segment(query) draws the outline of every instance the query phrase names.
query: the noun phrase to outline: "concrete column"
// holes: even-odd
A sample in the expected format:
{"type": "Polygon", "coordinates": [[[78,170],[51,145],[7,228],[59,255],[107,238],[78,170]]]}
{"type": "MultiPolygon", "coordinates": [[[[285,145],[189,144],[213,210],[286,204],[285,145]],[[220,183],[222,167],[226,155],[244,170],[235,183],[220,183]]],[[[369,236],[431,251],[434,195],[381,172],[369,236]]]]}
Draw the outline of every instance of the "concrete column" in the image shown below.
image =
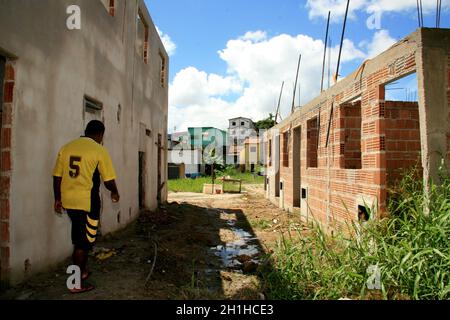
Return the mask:
{"type": "Polygon", "coordinates": [[[443,158],[446,162],[446,166],[449,170],[449,164],[446,156],[447,152],[447,133],[450,132],[449,112],[449,108],[447,96],[448,88],[448,58],[450,51],[450,43],[449,45],[450,33],[442,31],[432,33],[430,29],[421,29],[421,43],[416,57],[419,99],[419,111],[422,153],[422,162],[424,179],[427,191],[429,180],[439,184],[439,168],[443,158]]]}

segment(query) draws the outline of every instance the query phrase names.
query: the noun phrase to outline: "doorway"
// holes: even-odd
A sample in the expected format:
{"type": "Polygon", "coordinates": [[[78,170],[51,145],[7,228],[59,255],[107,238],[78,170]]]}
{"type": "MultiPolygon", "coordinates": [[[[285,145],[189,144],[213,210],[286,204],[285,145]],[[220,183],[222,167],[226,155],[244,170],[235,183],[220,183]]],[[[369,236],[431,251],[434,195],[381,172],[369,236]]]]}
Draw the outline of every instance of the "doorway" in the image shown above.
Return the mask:
{"type": "MultiPolygon", "coordinates": [[[[6,58],[0,55],[0,152],[2,147],[1,145],[3,140],[2,137],[2,132],[3,112],[3,90],[4,86],[5,70],[6,58]]],[[[2,261],[2,255],[0,252],[0,290],[3,289],[3,282],[6,280],[1,277],[7,273],[3,271],[8,269],[7,261],[2,261]]],[[[0,171],[4,165],[2,162],[4,157],[0,157],[0,171]]],[[[4,235],[1,233],[5,231],[2,227],[0,230],[0,239],[3,239],[4,235]]],[[[2,216],[7,214],[1,211],[5,209],[1,205],[0,210],[1,217],[2,216]]]]}
{"type": "Polygon", "coordinates": [[[162,139],[162,135],[158,133],[158,140],[157,144],[158,150],[157,158],[158,156],[157,163],[157,201],[158,205],[160,205],[162,201],[162,189],[164,188],[164,184],[162,182],[162,152],[163,148],[162,139]]]}
{"type": "Polygon", "coordinates": [[[280,197],[280,150],[280,135],[277,135],[275,139],[275,161],[274,161],[276,173],[275,174],[275,197],[280,197]]]}
{"type": "Polygon", "coordinates": [[[139,187],[138,185],[139,203],[139,208],[141,209],[145,208],[145,167],[146,169],[145,162],[145,152],[139,152],[139,168],[138,179],[139,187]]]}
{"type": "Polygon", "coordinates": [[[301,127],[294,128],[293,143],[293,176],[292,174],[293,180],[293,207],[299,208],[301,205],[301,147],[301,127]]]}

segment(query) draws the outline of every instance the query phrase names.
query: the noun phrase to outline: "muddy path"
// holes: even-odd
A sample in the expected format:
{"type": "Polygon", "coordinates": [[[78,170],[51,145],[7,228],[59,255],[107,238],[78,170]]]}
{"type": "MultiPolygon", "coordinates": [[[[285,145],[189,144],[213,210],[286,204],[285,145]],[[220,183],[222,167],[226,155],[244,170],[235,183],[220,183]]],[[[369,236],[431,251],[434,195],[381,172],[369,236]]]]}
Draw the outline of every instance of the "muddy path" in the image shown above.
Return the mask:
{"type": "Polygon", "coordinates": [[[117,299],[218,299],[222,300],[265,299],[264,284],[259,276],[262,267],[268,268],[265,257],[274,247],[281,234],[286,233],[293,228],[302,228],[299,219],[280,210],[264,199],[262,186],[248,186],[243,194],[208,195],[187,193],[171,193],[167,205],[163,206],[156,212],[143,212],[137,220],[124,230],[101,238],[89,260],[89,267],[93,273],[89,281],[96,286],[95,291],[74,295],[66,290],[66,268],[72,262],[68,259],[52,270],[31,277],[23,284],[0,295],[0,299],[54,299],[63,300],[96,299],[100,300],[117,299]]]}

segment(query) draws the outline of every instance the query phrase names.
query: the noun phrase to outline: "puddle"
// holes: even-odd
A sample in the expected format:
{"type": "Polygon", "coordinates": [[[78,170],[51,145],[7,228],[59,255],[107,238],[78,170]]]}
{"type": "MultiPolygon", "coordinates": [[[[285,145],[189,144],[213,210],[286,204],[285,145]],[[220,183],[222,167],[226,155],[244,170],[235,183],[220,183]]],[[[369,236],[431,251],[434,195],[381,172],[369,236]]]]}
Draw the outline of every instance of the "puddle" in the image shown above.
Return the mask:
{"type": "MultiPolygon", "coordinates": [[[[231,228],[231,230],[235,235],[236,241],[226,243],[225,245],[219,245],[216,247],[211,248],[213,249],[215,255],[221,258],[223,265],[228,268],[239,269],[244,265],[237,259],[240,257],[246,256],[250,258],[246,261],[257,263],[259,262],[259,259],[255,258],[260,252],[256,243],[257,238],[253,237],[250,233],[242,229],[236,228],[231,228]]],[[[226,223],[231,226],[233,226],[237,223],[234,221],[230,221],[226,223]]]]}
{"type": "Polygon", "coordinates": [[[231,226],[229,227],[234,227],[236,225],[236,221],[234,220],[229,220],[225,223],[227,223],[227,225],[231,226]]]}

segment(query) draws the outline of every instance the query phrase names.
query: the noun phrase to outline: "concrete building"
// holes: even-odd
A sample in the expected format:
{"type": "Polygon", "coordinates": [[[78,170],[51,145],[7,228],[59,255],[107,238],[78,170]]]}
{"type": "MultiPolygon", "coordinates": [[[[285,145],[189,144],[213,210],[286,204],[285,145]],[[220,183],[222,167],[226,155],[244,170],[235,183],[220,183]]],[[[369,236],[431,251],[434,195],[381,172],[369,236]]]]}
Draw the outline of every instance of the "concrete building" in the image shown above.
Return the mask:
{"type": "Polygon", "coordinates": [[[229,120],[228,137],[229,141],[228,142],[227,163],[243,164],[240,160],[240,156],[241,152],[244,148],[244,143],[247,138],[256,136],[255,125],[251,119],[242,117],[230,119],[229,120]]]}
{"type": "Polygon", "coordinates": [[[5,0],[0,2],[0,74],[2,86],[1,120],[0,223],[1,254],[0,259],[2,284],[14,284],[63,260],[71,254],[70,223],[67,215],[62,218],[55,215],[53,208],[52,171],[59,147],[83,134],[86,123],[93,118],[105,121],[106,129],[104,145],[108,148],[118,175],[117,180],[121,198],[119,206],[112,206],[108,193],[102,190],[103,205],[101,219],[101,233],[105,234],[122,228],[137,217],[141,206],[154,210],[160,202],[166,202],[167,159],[168,67],[169,59],[143,0],[134,1],[108,0],[43,0],[39,1],[5,0]]]}
{"type": "Polygon", "coordinates": [[[227,152],[227,132],[213,127],[192,127],[188,129],[190,140],[190,145],[192,150],[201,150],[201,159],[200,174],[211,175],[212,171],[211,163],[212,159],[210,155],[213,150],[215,150],[216,159],[220,159],[223,165],[227,164],[226,154],[227,152]]]}
{"type": "Polygon", "coordinates": [[[168,157],[169,166],[179,166],[183,168],[177,178],[196,177],[200,175],[203,167],[205,166],[202,163],[202,149],[175,149],[173,150],[169,150],[168,157]]]}
{"type": "Polygon", "coordinates": [[[180,132],[171,134],[170,133],[168,142],[169,146],[168,154],[169,172],[169,179],[176,179],[200,175],[203,164],[202,163],[202,148],[198,147],[194,149],[191,146],[191,139],[188,132],[180,132]]]}
{"type": "Polygon", "coordinates": [[[195,177],[199,176],[204,166],[202,163],[202,149],[200,148],[192,149],[190,143],[192,142],[188,132],[179,132],[177,133],[169,134],[168,145],[168,175],[169,179],[176,179],[188,177],[195,177]]]}
{"type": "Polygon", "coordinates": [[[176,132],[178,133],[173,133],[168,135],[168,148],[169,150],[174,149],[189,149],[190,147],[190,137],[188,132],[176,132]]]}
{"type": "Polygon", "coordinates": [[[244,147],[240,153],[240,166],[243,171],[251,172],[255,172],[257,166],[261,164],[260,162],[261,158],[260,138],[247,138],[244,142],[244,147]]]}
{"type": "Polygon", "coordinates": [[[224,131],[217,128],[211,127],[192,127],[188,129],[189,135],[191,148],[200,148],[204,149],[211,146],[215,145],[220,146],[227,146],[227,133],[224,131]]]}
{"type": "Polygon", "coordinates": [[[400,170],[419,164],[423,172],[424,181],[438,181],[438,169],[443,159],[449,169],[450,152],[450,29],[428,29],[424,28],[416,31],[375,58],[365,62],[359,69],[299,109],[265,135],[265,142],[270,149],[267,155],[268,175],[266,181],[266,197],[287,211],[299,211],[304,218],[309,220],[313,218],[332,231],[344,231],[346,222],[358,221],[358,211],[367,207],[376,209],[372,218],[380,218],[386,211],[389,190],[400,176],[400,170]],[[417,77],[418,102],[386,101],[385,96],[385,87],[392,82],[415,73],[417,77]]]}
{"type": "Polygon", "coordinates": [[[229,120],[229,125],[228,132],[230,139],[237,139],[238,142],[242,142],[251,135],[249,134],[256,129],[255,128],[253,121],[250,119],[242,117],[237,117],[239,118],[234,118],[229,120]]]}

